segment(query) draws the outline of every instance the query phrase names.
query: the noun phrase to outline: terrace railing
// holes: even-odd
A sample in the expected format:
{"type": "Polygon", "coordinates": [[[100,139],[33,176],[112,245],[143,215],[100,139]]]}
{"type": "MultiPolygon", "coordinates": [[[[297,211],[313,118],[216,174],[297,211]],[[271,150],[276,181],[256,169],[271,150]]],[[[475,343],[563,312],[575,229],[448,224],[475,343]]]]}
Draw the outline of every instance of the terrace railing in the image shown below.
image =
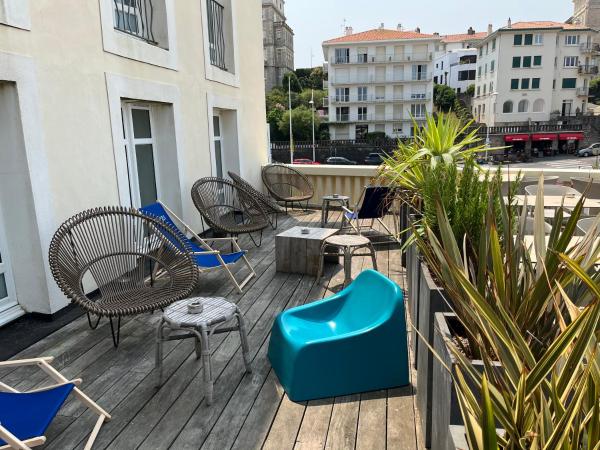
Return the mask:
{"type": "Polygon", "coordinates": [[[158,45],[153,32],[153,25],[155,13],[154,6],[151,0],[114,0],[114,10],[115,18],[114,27],[118,30],[141,39],[152,45],[158,45]]]}

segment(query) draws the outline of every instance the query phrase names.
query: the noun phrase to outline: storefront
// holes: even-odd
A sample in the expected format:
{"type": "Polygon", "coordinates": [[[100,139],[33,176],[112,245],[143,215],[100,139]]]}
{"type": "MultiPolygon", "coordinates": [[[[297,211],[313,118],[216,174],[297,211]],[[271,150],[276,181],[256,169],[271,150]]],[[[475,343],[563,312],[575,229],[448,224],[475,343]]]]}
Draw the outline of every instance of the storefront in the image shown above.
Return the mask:
{"type": "Polygon", "coordinates": [[[558,135],[559,142],[558,144],[559,152],[565,154],[571,154],[576,153],[580,146],[580,141],[584,140],[584,132],[572,132],[570,133],[562,133],[558,135]]]}
{"type": "Polygon", "coordinates": [[[527,159],[527,155],[526,150],[527,143],[530,139],[529,134],[514,134],[510,135],[506,135],[504,138],[506,144],[508,148],[505,149],[505,156],[509,159],[527,159]],[[510,153],[511,157],[508,157],[510,153]]]}
{"type": "Polygon", "coordinates": [[[558,139],[558,134],[553,134],[546,133],[542,134],[533,134],[531,137],[532,144],[531,145],[532,151],[531,153],[533,157],[552,156],[556,151],[555,143],[558,139]]]}

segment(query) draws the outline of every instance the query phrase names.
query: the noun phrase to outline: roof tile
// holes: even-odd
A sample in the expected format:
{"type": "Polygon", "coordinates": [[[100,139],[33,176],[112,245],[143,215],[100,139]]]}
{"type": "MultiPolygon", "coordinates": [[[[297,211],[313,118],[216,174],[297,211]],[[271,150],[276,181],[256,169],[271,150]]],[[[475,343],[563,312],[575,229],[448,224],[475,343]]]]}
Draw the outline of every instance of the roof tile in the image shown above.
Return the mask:
{"type": "Polygon", "coordinates": [[[435,36],[430,34],[419,33],[415,31],[403,31],[383,29],[375,29],[367,31],[348,35],[324,41],[324,44],[340,43],[349,42],[347,43],[377,41],[392,40],[407,39],[418,39],[435,38],[435,36]]]}

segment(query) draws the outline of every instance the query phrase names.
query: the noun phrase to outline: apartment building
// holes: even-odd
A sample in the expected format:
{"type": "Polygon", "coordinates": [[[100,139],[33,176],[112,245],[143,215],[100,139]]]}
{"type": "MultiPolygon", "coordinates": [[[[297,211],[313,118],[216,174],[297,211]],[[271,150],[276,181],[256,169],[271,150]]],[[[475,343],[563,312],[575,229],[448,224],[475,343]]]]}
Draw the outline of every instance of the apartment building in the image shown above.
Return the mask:
{"type": "Polygon", "coordinates": [[[426,112],[432,110],[433,83],[432,79],[434,47],[440,42],[440,37],[415,31],[391,30],[382,27],[355,34],[349,26],[344,36],[325,41],[323,45],[324,57],[329,70],[328,85],[329,127],[331,139],[361,139],[369,132],[383,132],[392,137],[410,136],[413,130],[411,117],[420,122],[424,120],[426,112]]]}
{"type": "Polygon", "coordinates": [[[473,101],[473,116],[480,122],[492,126],[499,124],[519,122],[523,123],[548,121],[552,115],[570,116],[586,112],[590,80],[598,74],[598,47],[593,44],[597,32],[583,25],[548,22],[520,22],[512,24],[509,19],[508,24],[492,33],[477,45],[478,55],[476,89],[473,101]]]}
{"type": "Polygon", "coordinates": [[[475,83],[477,66],[477,50],[473,47],[487,36],[488,32],[476,32],[472,27],[466,33],[441,36],[441,42],[435,53],[433,80],[434,84],[442,84],[451,87],[458,94],[466,92],[468,86],[475,83]]]}
{"type": "Polygon", "coordinates": [[[190,198],[191,185],[200,177],[226,174],[228,169],[236,171],[259,186],[261,164],[267,161],[267,132],[265,123],[263,57],[261,37],[261,4],[256,0],[205,0],[193,2],[172,0],[95,0],[68,2],[64,0],[0,0],[0,181],[0,326],[26,312],[50,315],[65,307],[67,300],[54,283],[47,262],[49,243],[58,225],[77,212],[102,205],[142,206],[160,199],[199,231],[203,226],[190,198]]]}
{"type": "Polygon", "coordinates": [[[277,86],[281,86],[283,77],[286,73],[294,70],[294,34],[292,28],[287,24],[284,11],[285,5],[285,0],[262,0],[263,39],[264,53],[264,62],[265,84],[266,91],[268,92],[277,86]]]}

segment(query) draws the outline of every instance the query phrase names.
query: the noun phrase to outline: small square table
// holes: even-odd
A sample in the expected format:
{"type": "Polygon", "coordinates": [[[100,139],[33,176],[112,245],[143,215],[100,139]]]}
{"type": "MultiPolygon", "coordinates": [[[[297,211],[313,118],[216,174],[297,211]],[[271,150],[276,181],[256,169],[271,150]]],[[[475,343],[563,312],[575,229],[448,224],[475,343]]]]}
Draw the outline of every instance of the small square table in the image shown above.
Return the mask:
{"type": "MultiPolygon", "coordinates": [[[[308,227],[296,226],[276,236],[275,242],[276,246],[276,270],[280,272],[306,274],[316,276],[318,272],[321,247],[324,240],[338,233],[339,229],[323,228],[308,228],[309,234],[302,234],[302,229],[308,227]]],[[[327,262],[339,262],[339,258],[333,257],[327,258],[327,262]]]]}

